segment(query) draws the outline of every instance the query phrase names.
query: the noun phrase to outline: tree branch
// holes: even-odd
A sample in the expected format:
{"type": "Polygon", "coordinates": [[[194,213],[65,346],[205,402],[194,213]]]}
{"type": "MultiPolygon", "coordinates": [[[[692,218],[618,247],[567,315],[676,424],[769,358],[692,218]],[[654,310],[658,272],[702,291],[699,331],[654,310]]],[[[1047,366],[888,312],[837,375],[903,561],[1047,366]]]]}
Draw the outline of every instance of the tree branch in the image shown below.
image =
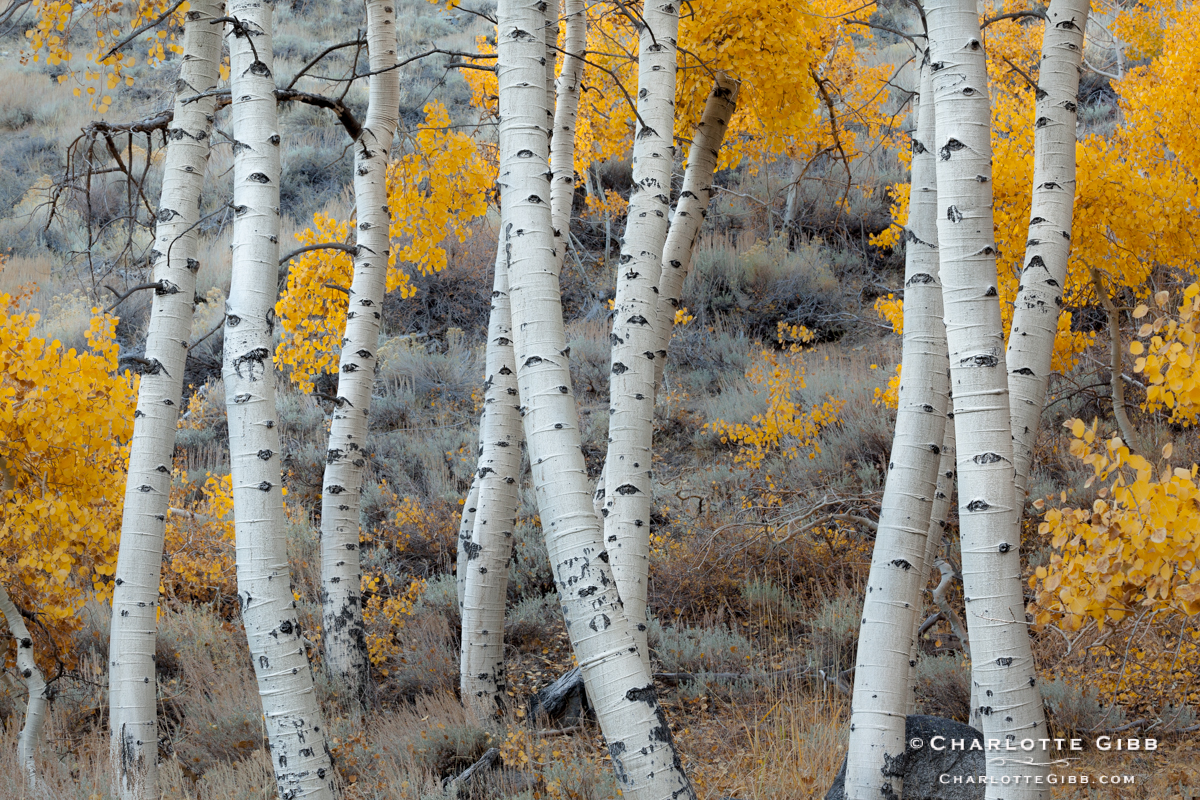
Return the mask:
{"type": "Polygon", "coordinates": [[[1124,386],[1121,376],[1123,369],[1123,357],[1120,333],[1120,311],[1113,303],[1098,271],[1094,267],[1088,266],[1092,283],[1098,299],[1107,312],[1110,337],[1110,382],[1114,415],[1126,444],[1135,452],[1147,452],[1141,439],[1128,416],[1125,405],[1124,386]]]}
{"type": "Polygon", "coordinates": [[[330,46],[312,59],[302,67],[283,89],[288,90],[292,89],[300,78],[304,77],[308,70],[313,67],[329,54],[338,50],[353,46],[360,46],[367,43],[364,37],[360,37],[353,40],[330,46]]]}
{"type": "Polygon", "coordinates": [[[140,284],[130,288],[123,294],[111,286],[107,284],[103,287],[117,297],[112,305],[106,309],[105,313],[110,313],[114,310],[125,300],[136,292],[150,289],[159,290],[163,288],[161,283],[157,282],[140,284]]]}
{"type": "Polygon", "coordinates": [[[156,27],[168,18],[183,4],[184,0],[178,0],[174,4],[165,11],[156,19],[146,23],[135,30],[115,45],[103,56],[97,60],[97,63],[102,63],[126,45],[130,43],[140,35],[146,31],[156,27]]]}
{"type": "Polygon", "coordinates": [[[1004,13],[995,15],[984,20],[981,26],[981,30],[986,28],[994,23],[1005,20],[1019,20],[1025,18],[1036,18],[1047,22],[1048,16],[1043,9],[1034,9],[1004,13]]]}

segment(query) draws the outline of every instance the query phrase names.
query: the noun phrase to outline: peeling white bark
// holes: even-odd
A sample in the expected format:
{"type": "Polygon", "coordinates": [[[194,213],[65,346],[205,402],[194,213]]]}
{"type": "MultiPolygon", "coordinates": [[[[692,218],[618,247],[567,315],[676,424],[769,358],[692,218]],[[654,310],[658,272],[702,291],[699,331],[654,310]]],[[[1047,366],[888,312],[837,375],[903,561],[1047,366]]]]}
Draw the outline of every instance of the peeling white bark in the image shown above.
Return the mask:
{"type": "Polygon", "coordinates": [[[198,259],[196,226],[208,160],[215,97],[207,97],[185,104],[181,99],[209,91],[218,83],[223,29],[211,21],[223,15],[224,2],[197,0],[186,14],[184,49],[167,146],[153,252],[153,281],[162,287],[154,291],[144,356],[153,367],[142,374],[130,450],[109,644],[109,704],[110,754],[114,793],[125,800],[157,796],[156,640],[158,600],[164,535],[172,476],[173,455],[192,321],[198,259]]]}
{"type": "Polygon", "coordinates": [[[262,701],[271,758],[281,799],[334,797],[332,763],[294,603],[286,545],[276,405],[276,372],[272,356],[278,264],[280,153],[273,65],[271,5],[253,0],[235,0],[230,3],[230,57],[234,151],[234,219],[232,239],[232,281],[227,307],[223,369],[231,453],[239,604],[262,701]]]}
{"type": "Polygon", "coordinates": [[[548,550],[574,651],[608,746],[622,793],[626,798],[695,798],[675,751],[669,728],[615,588],[599,521],[594,514],[582,450],[578,414],[571,389],[551,219],[548,144],[544,123],[544,27],[537,0],[500,0],[498,11],[498,73],[502,146],[500,172],[506,191],[507,218],[502,232],[510,281],[512,324],[524,429],[532,467],[533,480],[548,550]]]}
{"type": "Polygon", "coordinates": [[[947,350],[939,267],[937,216],[937,184],[933,150],[935,140],[932,77],[928,64],[923,66],[917,128],[912,138],[910,214],[905,233],[906,255],[902,365],[896,425],[862,616],[855,669],[846,778],[846,798],[902,797],[902,772],[899,765],[906,748],[905,723],[912,696],[908,681],[922,592],[927,582],[926,552],[946,424],[949,398],[947,350]]]}
{"type": "Polygon", "coordinates": [[[684,283],[690,269],[696,243],[713,194],[712,183],[718,160],[719,151],[736,106],[739,83],[721,71],[717,76],[708,98],[690,148],[681,191],[664,245],[658,295],[654,354],[655,389],[660,388],[665,368],[667,352],[684,283]]]}
{"type": "Polygon", "coordinates": [[[321,527],[323,638],[325,662],[333,679],[351,696],[365,703],[369,669],[361,602],[360,527],[361,488],[366,465],[363,449],[368,433],[371,397],[374,387],[381,314],[386,288],[390,239],[390,216],[387,199],[386,176],[392,143],[399,120],[400,89],[397,62],[396,14],[393,0],[368,0],[366,6],[370,77],[367,117],[354,148],[354,189],[356,201],[357,243],[338,373],[337,400],[332,417],[323,483],[321,527]]]}
{"type": "MultiPolygon", "coordinates": [[[[928,0],[925,7],[929,29],[935,100],[939,243],[958,455],[959,507],[966,614],[973,656],[973,681],[978,685],[984,738],[1005,741],[1046,738],[1047,730],[1027,630],[1019,554],[1020,536],[1015,509],[1013,449],[1002,323],[998,298],[991,179],[991,118],[986,65],[976,6],[971,0],[928,0]]],[[[987,798],[1042,798],[1044,785],[1035,781],[1048,773],[1046,753],[1033,752],[1025,765],[1020,758],[989,759],[987,798]]]]}
{"type": "Polygon", "coordinates": [[[16,644],[16,667],[28,692],[25,720],[18,742],[18,759],[25,773],[26,787],[31,793],[37,795],[43,793],[44,789],[37,769],[36,758],[41,742],[48,703],[46,695],[47,685],[34,657],[32,638],[19,611],[8,595],[4,587],[0,584],[0,611],[16,644]]]}
{"type": "Polygon", "coordinates": [[[1051,0],[1047,12],[1037,87],[1032,202],[1025,257],[1007,350],[1017,493],[1014,505],[1020,515],[1027,494],[1035,442],[1044,405],[1069,258],[1076,178],[1076,134],[1079,75],[1090,0],[1051,0]]]}
{"type": "Polygon", "coordinates": [[[605,465],[604,536],[612,561],[612,568],[626,613],[635,626],[635,638],[642,659],[649,672],[647,636],[647,588],[650,516],[653,502],[652,452],[658,295],[662,255],[667,233],[674,154],[673,137],[679,10],[672,0],[647,0],[643,7],[639,40],[637,121],[632,155],[633,179],[625,233],[617,273],[612,334],[609,443],[605,465]]]}

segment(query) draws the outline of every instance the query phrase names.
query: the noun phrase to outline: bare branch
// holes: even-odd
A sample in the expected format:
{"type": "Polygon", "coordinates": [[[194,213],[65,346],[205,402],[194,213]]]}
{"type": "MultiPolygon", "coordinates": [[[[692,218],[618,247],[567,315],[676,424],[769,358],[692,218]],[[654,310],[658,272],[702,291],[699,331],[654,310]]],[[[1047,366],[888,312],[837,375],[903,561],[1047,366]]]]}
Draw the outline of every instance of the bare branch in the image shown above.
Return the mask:
{"type": "Polygon", "coordinates": [[[329,54],[341,49],[354,46],[361,46],[367,42],[361,36],[355,39],[328,47],[304,65],[288,83],[284,88],[288,90],[292,89],[296,83],[300,78],[304,77],[308,70],[313,67],[329,54]]]}
{"type": "Polygon", "coordinates": [[[103,56],[97,60],[97,63],[102,63],[146,31],[156,27],[166,20],[183,4],[184,0],[178,0],[174,4],[161,14],[158,18],[146,23],[135,30],[115,45],[103,56]]]}
{"type": "Polygon", "coordinates": [[[1036,18],[1045,21],[1049,19],[1046,13],[1043,9],[1034,8],[1034,9],[998,14],[984,20],[981,25],[981,30],[986,28],[992,24],[998,22],[1005,20],[1018,20],[1026,18],[1036,18]]]}
{"type": "Polygon", "coordinates": [[[163,290],[163,285],[158,282],[150,283],[140,284],[130,288],[123,293],[120,292],[111,286],[107,284],[103,287],[115,295],[116,299],[112,305],[106,309],[106,313],[110,313],[114,310],[125,300],[137,292],[151,289],[156,290],[163,290]]]}

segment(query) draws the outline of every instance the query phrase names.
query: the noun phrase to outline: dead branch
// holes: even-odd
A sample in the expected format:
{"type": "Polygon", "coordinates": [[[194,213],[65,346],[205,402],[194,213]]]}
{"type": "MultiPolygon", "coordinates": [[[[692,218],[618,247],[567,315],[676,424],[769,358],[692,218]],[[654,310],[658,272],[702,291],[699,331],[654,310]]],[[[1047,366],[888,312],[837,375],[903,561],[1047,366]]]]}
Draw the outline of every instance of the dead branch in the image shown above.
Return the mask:
{"type": "Polygon", "coordinates": [[[949,623],[953,634],[959,638],[964,653],[969,659],[970,655],[969,641],[965,627],[961,619],[949,604],[946,594],[955,579],[959,576],[957,571],[951,563],[944,559],[940,558],[934,562],[941,573],[941,579],[938,585],[933,591],[932,596],[942,615],[949,623]]]}

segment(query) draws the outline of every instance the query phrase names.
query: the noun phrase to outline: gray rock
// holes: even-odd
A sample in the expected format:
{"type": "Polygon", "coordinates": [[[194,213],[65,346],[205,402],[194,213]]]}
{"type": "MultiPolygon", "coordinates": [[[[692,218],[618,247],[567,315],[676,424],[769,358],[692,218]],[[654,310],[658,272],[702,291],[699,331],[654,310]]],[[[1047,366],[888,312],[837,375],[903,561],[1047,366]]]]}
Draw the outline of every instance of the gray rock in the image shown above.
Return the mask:
{"type": "MultiPolygon", "coordinates": [[[[982,783],[942,783],[940,775],[961,776],[983,776],[987,770],[984,750],[949,750],[950,740],[964,740],[968,748],[973,740],[983,743],[982,735],[974,728],[953,720],[932,716],[912,715],[906,719],[906,750],[897,770],[903,781],[903,800],[983,800],[986,786],[982,783]],[[945,749],[937,750],[930,747],[930,740],[936,736],[945,737],[945,749]],[[911,745],[915,739],[920,739],[924,745],[916,749],[911,745]]],[[[844,782],[847,764],[844,760],[831,788],[825,795],[825,800],[845,800],[844,782]]]]}

